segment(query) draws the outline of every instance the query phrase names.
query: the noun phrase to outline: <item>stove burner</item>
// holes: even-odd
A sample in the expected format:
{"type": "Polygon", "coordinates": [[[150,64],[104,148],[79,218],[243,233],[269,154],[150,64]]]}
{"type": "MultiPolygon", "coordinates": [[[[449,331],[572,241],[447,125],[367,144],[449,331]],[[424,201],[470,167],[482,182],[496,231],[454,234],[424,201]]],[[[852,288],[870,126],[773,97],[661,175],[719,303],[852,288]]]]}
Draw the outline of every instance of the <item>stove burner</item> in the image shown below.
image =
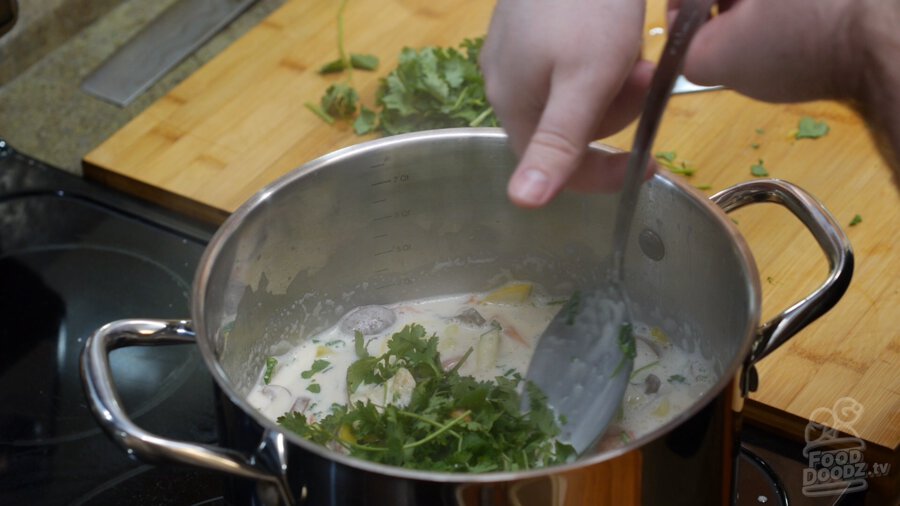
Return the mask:
{"type": "MultiPolygon", "coordinates": [[[[21,446],[57,443],[94,434],[100,430],[85,403],[80,384],[78,360],[84,341],[97,326],[109,321],[143,313],[171,315],[174,307],[182,307],[186,303],[188,283],[156,261],[126,250],[115,250],[88,244],[76,246],[56,246],[16,252],[0,258],[0,278],[16,289],[0,291],[0,321],[9,323],[0,330],[0,344],[5,350],[0,362],[0,442],[21,446]],[[144,301],[137,291],[151,291],[154,295],[151,301],[144,301]]],[[[192,347],[168,347],[164,348],[127,348],[111,355],[113,373],[127,409],[137,417],[153,408],[184,381],[191,368],[197,366],[198,353],[192,347]]]]}
{"type": "Polygon", "coordinates": [[[70,501],[69,506],[93,505],[91,506],[110,505],[139,504],[193,506],[222,506],[228,504],[223,496],[225,478],[221,474],[192,468],[183,468],[176,475],[149,465],[143,465],[127,472],[99,485],[82,496],[70,501]]]}
{"type": "MultiPolygon", "coordinates": [[[[189,315],[188,300],[194,270],[212,229],[53,169],[14,151],[0,141],[0,347],[0,504],[70,505],[75,504],[189,504],[179,498],[187,491],[217,487],[215,494],[188,495],[200,502],[222,495],[220,479],[175,467],[151,467],[134,462],[100,430],[88,407],[81,387],[79,356],[88,335],[104,324],[123,318],[185,318],[189,315]],[[177,485],[181,490],[164,501],[161,491],[177,485]]],[[[109,357],[113,375],[127,411],[149,430],[166,437],[209,443],[216,439],[212,381],[194,346],[116,349],[109,357]]]]}

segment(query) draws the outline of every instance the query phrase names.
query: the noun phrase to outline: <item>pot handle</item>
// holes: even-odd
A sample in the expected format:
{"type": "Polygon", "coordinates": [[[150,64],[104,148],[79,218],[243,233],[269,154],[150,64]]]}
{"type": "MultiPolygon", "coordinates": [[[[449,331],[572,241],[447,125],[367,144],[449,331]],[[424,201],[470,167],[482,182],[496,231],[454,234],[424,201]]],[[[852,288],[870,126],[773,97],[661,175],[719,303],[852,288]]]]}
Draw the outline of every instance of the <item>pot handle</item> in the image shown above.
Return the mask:
{"type": "MultiPolygon", "coordinates": [[[[108,354],[113,350],[131,346],[150,346],[195,343],[195,334],[189,321],[141,319],[115,321],[102,327],[88,338],[81,356],[80,364],[83,387],[90,407],[96,419],[105,432],[131,456],[152,463],[174,462],[201,467],[255,480],[270,485],[269,498],[274,491],[284,504],[294,504],[284,477],[270,471],[263,454],[248,456],[236,451],[198,443],[191,443],[167,439],[148,432],[136,425],[124,411],[121,400],[113,384],[108,354]]],[[[283,436],[279,438],[265,438],[257,453],[274,450],[283,456],[284,450],[283,436]]]]}
{"type": "Polygon", "coordinates": [[[712,195],[711,200],[727,212],[755,203],[766,202],[782,205],[794,214],[810,231],[826,255],[829,265],[829,276],[814,292],[786,309],[759,328],[747,362],[751,366],[769,354],[809,324],[830,310],[844,294],[851,280],[854,264],[853,252],[848,238],[834,218],[821,203],[804,190],[786,181],[775,179],[761,179],[738,184],[712,195]]]}

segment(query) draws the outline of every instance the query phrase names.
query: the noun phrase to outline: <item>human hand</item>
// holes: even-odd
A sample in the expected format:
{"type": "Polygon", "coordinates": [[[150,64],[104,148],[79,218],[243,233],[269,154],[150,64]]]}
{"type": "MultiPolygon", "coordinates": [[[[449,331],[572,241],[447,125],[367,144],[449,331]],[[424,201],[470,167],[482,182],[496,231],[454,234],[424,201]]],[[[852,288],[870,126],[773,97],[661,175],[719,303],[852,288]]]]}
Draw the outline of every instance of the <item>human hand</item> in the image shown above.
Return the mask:
{"type": "Polygon", "coordinates": [[[569,0],[565,2],[546,0],[498,0],[481,56],[487,95],[507,133],[519,161],[508,187],[509,198],[516,204],[525,207],[539,207],[547,203],[566,185],[581,190],[612,190],[621,185],[628,154],[586,153],[589,142],[620,130],[640,112],[654,65],[639,60],[645,2],[637,0],[569,0]]]}
{"type": "MultiPolygon", "coordinates": [[[[684,75],[698,84],[721,84],[756,99],[772,102],[792,102],[819,99],[835,99],[850,98],[857,84],[858,55],[853,53],[859,48],[853,42],[852,25],[854,6],[859,0],[778,0],[719,0],[720,13],[700,28],[693,41],[685,61],[684,75]]],[[[671,20],[682,0],[669,0],[671,20]]]]}
{"type": "MultiPolygon", "coordinates": [[[[757,99],[778,102],[790,102],[821,99],[849,101],[864,116],[879,148],[900,181],[900,70],[900,58],[900,2],[888,0],[784,0],[719,0],[720,14],[704,25],[697,34],[687,56],[683,73],[698,84],[722,84],[757,99]]],[[[682,0],[669,0],[671,18],[682,0]]]]}

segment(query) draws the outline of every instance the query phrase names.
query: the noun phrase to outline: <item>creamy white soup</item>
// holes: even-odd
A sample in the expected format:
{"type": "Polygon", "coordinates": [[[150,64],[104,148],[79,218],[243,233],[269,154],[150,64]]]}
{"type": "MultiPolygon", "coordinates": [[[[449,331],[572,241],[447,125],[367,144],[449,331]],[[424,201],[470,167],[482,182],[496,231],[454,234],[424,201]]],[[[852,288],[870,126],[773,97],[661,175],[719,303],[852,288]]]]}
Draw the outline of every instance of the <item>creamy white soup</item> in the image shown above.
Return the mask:
{"type": "MultiPolygon", "coordinates": [[[[348,394],[347,370],[359,357],[355,344],[356,335],[361,335],[367,354],[376,356],[386,352],[389,338],[409,324],[423,325],[428,335],[437,334],[441,365],[450,370],[472,349],[458,369],[458,374],[486,381],[516,373],[525,376],[537,339],[559,309],[562,301],[545,296],[530,282],[513,282],[486,293],[473,293],[408,301],[382,306],[367,306],[351,310],[337,325],[311,338],[283,355],[271,357],[247,399],[251,405],[273,421],[290,412],[302,413],[311,423],[331,414],[332,405],[371,401],[375,405],[393,404],[403,407],[408,401],[416,382],[409,373],[399,373],[382,385],[361,384],[352,394],[348,394]]],[[[612,422],[601,444],[609,448],[620,446],[659,427],[692,404],[711,387],[715,378],[710,362],[696,352],[690,353],[675,345],[658,329],[639,324],[634,327],[637,355],[619,415],[612,422]]]]}

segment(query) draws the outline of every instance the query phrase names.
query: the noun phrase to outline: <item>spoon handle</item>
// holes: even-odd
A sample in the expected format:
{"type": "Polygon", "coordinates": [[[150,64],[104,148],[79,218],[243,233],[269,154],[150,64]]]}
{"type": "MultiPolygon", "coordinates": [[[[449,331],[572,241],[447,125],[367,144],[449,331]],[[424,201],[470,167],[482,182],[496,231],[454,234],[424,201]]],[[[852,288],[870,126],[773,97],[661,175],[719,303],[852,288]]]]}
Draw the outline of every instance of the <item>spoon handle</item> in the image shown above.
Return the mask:
{"type": "Polygon", "coordinates": [[[650,156],[650,152],[663,114],[675,82],[682,69],[684,56],[695,33],[708,17],[714,0],[684,0],[677,16],[670,30],[670,34],[652,79],[644,108],[636,131],[621,193],[614,234],[612,275],[614,283],[622,283],[624,255],[637,200],[640,185],[650,156]]]}

